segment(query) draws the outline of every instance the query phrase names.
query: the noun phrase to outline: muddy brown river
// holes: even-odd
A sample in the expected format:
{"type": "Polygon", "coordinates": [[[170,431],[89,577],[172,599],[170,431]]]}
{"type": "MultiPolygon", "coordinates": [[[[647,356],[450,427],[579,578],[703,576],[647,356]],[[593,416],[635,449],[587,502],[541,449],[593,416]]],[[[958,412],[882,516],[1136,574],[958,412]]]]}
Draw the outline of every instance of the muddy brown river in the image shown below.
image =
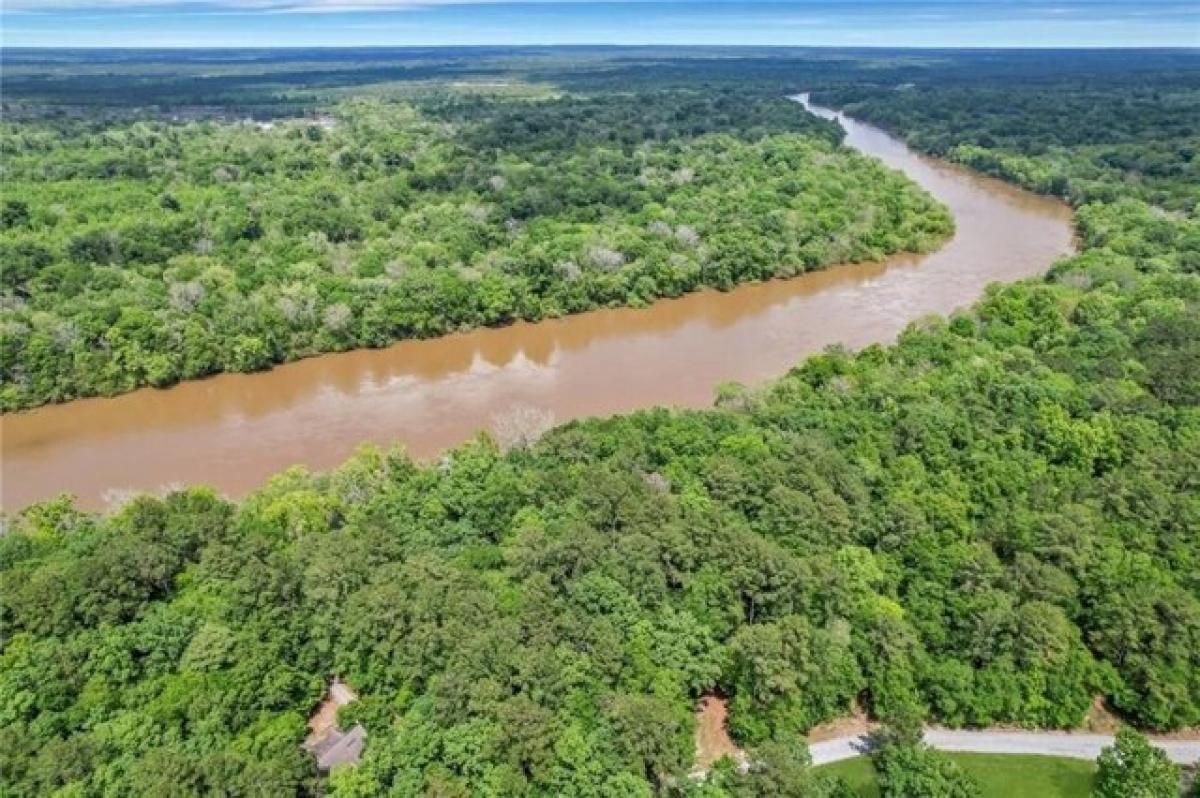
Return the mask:
{"type": "Polygon", "coordinates": [[[1014,280],[1044,272],[1055,259],[1072,251],[1071,213],[1064,204],[917,154],[881,130],[820,108],[813,111],[839,120],[847,131],[847,144],[901,170],[950,208],[958,225],[954,238],[937,252],[922,256],[897,256],[880,263],[838,266],[796,278],[658,302],[649,308],[597,311],[561,319],[397,344],[388,348],[314,357],[263,373],[223,375],[162,390],[146,389],[113,398],[88,399],[6,416],[0,422],[0,501],[7,512],[65,491],[75,494],[83,507],[98,508],[131,490],[152,491],[182,483],[207,483],[232,496],[242,495],[291,464],[326,470],[343,460],[361,443],[402,444],[416,457],[427,457],[489,428],[513,407],[528,406],[552,413],[558,422],[658,405],[701,407],[711,403],[715,386],[724,381],[756,382],[781,374],[805,356],[836,342],[855,347],[892,340],[910,322],[932,312],[946,314],[977,299],[989,282],[1014,280]]]}

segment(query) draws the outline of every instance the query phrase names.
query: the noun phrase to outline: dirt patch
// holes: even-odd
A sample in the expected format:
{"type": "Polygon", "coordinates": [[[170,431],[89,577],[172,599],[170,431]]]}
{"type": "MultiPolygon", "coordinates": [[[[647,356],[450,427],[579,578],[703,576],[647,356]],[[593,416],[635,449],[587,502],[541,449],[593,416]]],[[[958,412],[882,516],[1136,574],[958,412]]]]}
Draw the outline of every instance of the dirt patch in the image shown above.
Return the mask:
{"type": "Polygon", "coordinates": [[[730,736],[726,725],[728,709],[725,699],[714,695],[702,697],[696,709],[696,770],[706,770],[721,757],[728,756],[737,761],[744,759],[745,755],[737,746],[730,736]]]}
{"type": "Polygon", "coordinates": [[[1102,696],[1096,696],[1090,709],[1085,717],[1082,727],[1088,731],[1097,733],[1114,734],[1124,724],[1107,706],[1102,696]]]}
{"type": "Polygon", "coordinates": [[[1189,727],[1170,732],[1155,733],[1148,735],[1152,740],[1161,741],[1195,741],[1200,740],[1200,727],[1189,727]]]}
{"type": "Polygon", "coordinates": [[[353,701],[357,698],[354,692],[340,680],[334,680],[327,694],[308,721],[309,733],[305,740],[305,746],[310,748],[318,744],[336,727],[337,713],[339,708],[353,701]]]}
{"type": "MultiPolygon", "coordinates": [[[[1086,716],[1081,728],[1090,732],[1108,734],[1115,734],[1120,728],[1129,724],[1113,709],[1109,707],[1102,696],[1096,696],[1090,709],[1086,716]]],[[[1200,727],[1189,727],[1169,732],[1154,732],[1147,734],[1151,739],[1162,741],[1193,741],[1200,740],[1200,727]]]]}
{"type": "Polygon", "coordinates": [[[856,706],[852,714],[816,726],[809,730],[806,737],[808,743],[815,743],[833,739],[851,736],[860,736],[871,732],[879,725],[875,722],[870,720],[865,711],[860,707],[856,706]]]}

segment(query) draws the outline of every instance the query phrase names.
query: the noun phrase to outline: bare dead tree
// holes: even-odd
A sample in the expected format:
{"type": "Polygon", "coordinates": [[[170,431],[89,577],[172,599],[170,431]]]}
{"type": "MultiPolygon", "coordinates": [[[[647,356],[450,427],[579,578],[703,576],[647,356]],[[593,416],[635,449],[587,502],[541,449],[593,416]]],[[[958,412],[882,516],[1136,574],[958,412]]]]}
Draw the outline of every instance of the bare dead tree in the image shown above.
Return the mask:
{"type": "Polygon", "coordinates": [[[513,405],[503,412],[493,415],[492,420],[493,433],[502,451],[526,447],[533,444],[555,425],[555,417],[552,411],[527,405],[513,405]]]}
{"type": "Polygon", "coordinates": [[[606,271],[615,271],[621,268],[625,263],[625,256],[621,253],[615,250],[609,248],[598,246],[594,246],[589,249],[588,254],[588,260],[591,265],[599,269],[606,271]]]}
{"type": "Polygon", "coordinates": [[[349,306],[344,303],[338,303],[328,307],[324,313],[323,320],[325,325],[330,331],[337,332],[343,329],[351,319],[353,314],[349,306]]]}
{"type": "Polygon", "coordinates": [[[690,247],[694,247],[700,243],[700,235],[693,227],[686,225],[681,225],[674,232],[675,238],[680,242],[690,247]]]}
{"type": "Polygon", "coordinates": [[[202,301],[205,295],[205,289],[203,285],[195,281],[171,283],[168,289],[169,303],[174,309],[184,312],[191,312],[202,301]]]}

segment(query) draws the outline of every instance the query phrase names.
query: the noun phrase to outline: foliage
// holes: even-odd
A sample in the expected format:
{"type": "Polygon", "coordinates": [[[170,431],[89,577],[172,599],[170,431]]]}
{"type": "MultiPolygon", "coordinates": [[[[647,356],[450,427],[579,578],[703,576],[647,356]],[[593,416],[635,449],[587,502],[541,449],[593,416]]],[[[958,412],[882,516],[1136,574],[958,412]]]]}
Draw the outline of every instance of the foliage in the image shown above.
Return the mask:
{"type": "Polygon", "coordinates": [[[935,69],[898,89],[893,86],[847,85],[817,95],[860,117],[905,134],[911,145],[1043,193],[1061,196],[1078,205],[1134,197],[1169,210],[1188,211],[1197,207],[1200,173],[1200,80],[1195,69],[1156,72],[1150,79],[1138,69],[1119,75],[1040,75],[1032,85],[1019,86],[986,72],[947,87],[935,69]]]}
{"type": "Polygon", "coordinates": [[[1097,798],[1176,798],[1180,790],[1180,770],[1169,761],[1163,751],[1151,745],[1145,736],[1130,729],[1120,729],[1113,745],[1105,748],[1098,759],[1098,775],[1096,787],[1093,794],[1097,798]]]}
{"type": "Polygon", "coordinates": [[[944,754],[926,745],[923,741],[921,715],[913,708],[906,708],[893,716],[888,724],[873,735],[874,748],[872,755],[878,775],[878,781],[882,798],[977,798],[980,794],[979,785],[954,762],[944,754]]]}
{"type": "MultiPolygon", "coordinates": [[[[1038,755],[986,754],[948,752],[944,755],[958,765],[979,784],[983,798],[1011,798],[1015,795],[1043,798],[1089,798],[1095,778],[1096,763],[1080,760],[1038,755]]],[[[818,767],[815,771],[841,780],[849,787],[852,798],[880,798],[877,772],[869,756],[856,758],[818,767]]]]}
{"type": "Polygon", "coordinates": [[[4,203],[0,210],[0,381],[0,408],[7,410],[195,378],[221,371],[251,371],[303,356],[618,305],[638,305],[700,289],[789,276],[844,261],[873,260],[901,250],[931,250],[953,230],[947,211],[900,175],[837,145],[841,130],[776,96],[659,91],[653,94],[551,99],[427,98],[422,104],[346,99],[328,116],[263,124],[203,122],[15,121],[0,126],[0,144],[6,154],[4,203]]]}
{"type": "Polygon", "coordinates": [[[1060,267],[1052,281],[995,288],[973,313],[909,330],[896,347],[817,356],[741,408],[691,412],[658,410],[564,426],[504,455],[488,441],[461,448],[439,466],[418,466],[399,454],[365,452],[328,476],[288,472],[236,507],[196,490],[135,502],[110,519],[80,514],[61,502],[32,508],[0,542],[1,699],[6,781],[31,794],[62,782],[90,793],[106,782],[131,787],[186,751],[198,779],[283,779],[292,792],[312,778],[295,745],[327,673],[342,673],[364,696],[355,716],[372,730],[366,759],[357,770],[330,783],[335,792],[469,788],[510,793],[630,792],[633,784],[664,785],[691,760],[691,702],[717,685],[732,695],[732,727],[759,748],[842,713],[862,694],[875,714],[896,716],[912,706],[950,723],[1074,726],[1099,690],[1147,726],[1189,725],[1200,716],[1196,569],[1198,397],[1156,391],[1139,333],[1151,318],[1178,318],[1195,299],[1195,275],[1140,273],[1120,255],[1092,252],[1060,267]],[[667,493],[651,485],[646,474],[667,476],[667,493]]]}
{"type": "MultiPolygon", "coordinates": [[[[969,725],[1077,726],[1098,693],[1141,727],[1167,729],[1200,724],[1200,335],[1195,207],[1162,213],[1135,187],[1113,182],[1114,198],[1080,208],[1081,251],[1041,279],[992,288],[973,309],[912,325],[893,346],[827,350],[770,385],[707,411],[656,410],[521,433],[507,451],[481,438],[426,466],[399,453],[365,450],[328,475],[292,469],[236,505],[199,488],[134,501],[109,517],[82,514],[65,499],[26,509],[0,538],[0,781],[9,795],[203,793],[593,796],[835,794],[842,788],[810,769],[798,735],[862,702],[875,717],[969,725]],[[341,674],[362,696],[345,714],[370,729],[363,763],[320,781],[297,745],[330,673],[341,674]],[[731,697],[731,727],[762,763],[742,775],[727,767],[704,785],[688,781],[696,698],[716,689],[731,697]]],[[[892,221],[911,225],[927,202],[892,175],[809,135],[708,133],[663,145],[595,147],[589,132],[558,170],[538,161],[541,142],[462,173],[441,168],[457,151],[429,110],[357,101],[330,131],[293,122],[268,131],[197,125],[195,141],[172,141],[171,127],[139,122],[121,130],[158,156],[163,146],[198,147],[197,183],[143,190],[141,207],[211,209],[213,251],[181,255],[175,282],[201,284],[164,295],[197,311],[258,290],[305,321],[309,345],[361,324],[354,283],[380,274],[339,276],[329,265],[340,249],[374,251],[366,185],[334,202],[297,169],[296,192],[251,193],[262,209],[262,235],[223,239],[238,190],[211,171],[262,162],[282,181],[290,153],[307,152],[327,180],[380,169],[394,136],[413,161],[399,233],[462,229],[455,203],[477,195],[517,216],[516,187],[652,164],[660,177],[695,163],[692,181],[665,178],[629,192],[661,191],[662,218],[637,205],[620,227],[638,246],[596,238],[621,192],[502,233],[484,220],[473,234],[534,254],[530,230],[552,230],[544,266],[571,252],[585,286],[630,287],[620,275],[692,250],[684,225],[715,251],[750,254],[710,281],[768,275],[781,261],[756,255],[755,243],[803,248],[790,220],[753,203],[761,186],[767,206],[809,202],[831,231],[853,228],[853,215],[837,194],[889,184],[907,199],[892,221]],[[283,289],[265,276],[296,260],[249,257],[267,245],[303,249],[316,284],[330,294],[283,289]],[[290,204],[329,229],[315,242],[285,232],[290,204]],[[246,142],[273,142],[278,157],[245,156],[246,142]],[[684,211],[740,222],[717,231],[684,211]],[[339,154],[352,142],[375,153],[365,161],[339,154]],[[794,159],[814,170],[768,168],[794,159]],[[457,197],[443,208],[427,191],[457,197]]],[[[130,223],[117,239],[68,214],[67,250],[22,248],[37,269],[89,257],[76,300],[128,303],[127,312],[101,312],[78,336],[110,335],[122,364],[154,351],[163,323],[139,297],[161,297],[152,262],[187,237],[188,225],[130,223]]],[[[459,307],[508,309],[511,272],[480,260],[476,285],[491,304],[470,305],[447,264],[410,265],[405,291],[457,325],[459,307]]],[[[886,765],[888,789],[902,795],[914,783],[963,792],[957,771],[903,739],[886,765]]],[[[249,368],[272,360],[278,340],[238,326],[236,338],[199,350],[249,368]]],[[[5,208],[11,239],[57,233],[25,229],[48,212],[40,200],[5,208]]],[[[52,360],[54,338],[39,332],[4,342],[52,360]]],[[[476,246],[455,234],[424,250],[432,260],[476,246]]],[[[163,168],[151,157],[115,160],[114,174],[163,168]]],[[[479,124],[452,107],[438,112],[449,125],[479,124]]],[[[400,305],[376,318],[416,326],[400,305]]],[[[23,323],[75,306],[61,298],[23,323]]],[[[856,234],[843,247],[889,246],[856,234]]],[[[256,323],[236,301],[230,323],[256,323]]],[[[387,264],[387,248],[353,263],[387,264]]],[[[50,146],[43,164],[69,167],[50,146]]],[[[104,207],[101,189],[80,200],[104,207]]],[[[18,175],[38,159],[14,158],[18,175]]]]}
{"type": "Polygon", "coordinates": [[[931,748],[919,744],[887,747],[876,755],[882,798],[974,798],[981,794],[977,783],[951,759],[931,748]]]}
{"type": "Polygon", "coordinates": [[[773,798],[780,795],[789,798],[853,798],[853,793],[841,779],[812,768],[810,756],[801,738],[793,736],[775,741],[769,741],[749,751],[746,765],[737,768],[728,758],[718,762],[707,775],[703,783],[703,789],[697,791],[698,795],[730,796],[734,798],[773,798]]]}

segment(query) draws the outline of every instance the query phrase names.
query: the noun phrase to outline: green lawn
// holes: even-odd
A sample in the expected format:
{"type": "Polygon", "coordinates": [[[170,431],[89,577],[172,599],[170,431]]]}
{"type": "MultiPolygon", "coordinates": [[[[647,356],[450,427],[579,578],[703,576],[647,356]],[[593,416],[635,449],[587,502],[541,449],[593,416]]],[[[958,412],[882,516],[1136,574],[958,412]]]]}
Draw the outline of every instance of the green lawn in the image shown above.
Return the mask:
{"type": "MultiPolygon", "coordinates": [[[[950,753],[949,757],[958,763],[980,783],[984,798],[1086,798],[1092,790],[1096,768],[1094,762],[1047,756],[950,753]]],[[[868,757],[858,757],[821,767],[824,771],[836,774],[845,780],[861,798],[879,798],[874,766],[868,757]]]]}

